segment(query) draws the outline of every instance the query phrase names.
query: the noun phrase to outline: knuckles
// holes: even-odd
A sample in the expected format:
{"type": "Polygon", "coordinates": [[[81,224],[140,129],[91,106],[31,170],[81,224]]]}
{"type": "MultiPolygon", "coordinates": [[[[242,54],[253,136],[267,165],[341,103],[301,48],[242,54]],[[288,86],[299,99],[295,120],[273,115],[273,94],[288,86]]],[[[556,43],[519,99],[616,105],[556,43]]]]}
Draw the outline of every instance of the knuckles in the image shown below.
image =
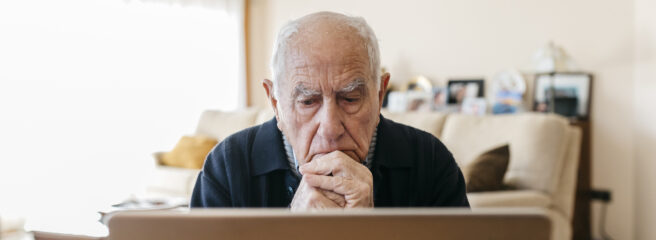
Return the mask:
{"type": "Polygon", "coordinates": [[[320,201],[320,197],[316,191],[311,191],[313,192],[308,193],[307,200],[308,203],[313,204],[318,203],[320,201]]]}

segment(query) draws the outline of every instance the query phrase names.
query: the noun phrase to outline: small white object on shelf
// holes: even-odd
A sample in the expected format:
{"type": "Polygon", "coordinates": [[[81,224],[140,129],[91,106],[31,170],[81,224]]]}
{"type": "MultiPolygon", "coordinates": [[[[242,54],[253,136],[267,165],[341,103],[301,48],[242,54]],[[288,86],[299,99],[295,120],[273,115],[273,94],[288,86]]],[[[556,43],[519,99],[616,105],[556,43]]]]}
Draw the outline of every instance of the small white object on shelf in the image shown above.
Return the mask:
{"type": "Polygon", "coordinates": [[[536,73],[564,72],[570,72],[579,70],[579,68],[565,51],[563,48],[557,45],[550,41],[547,45],[537,50],[533,56],[531,64],[530,70],[536,73]]]}

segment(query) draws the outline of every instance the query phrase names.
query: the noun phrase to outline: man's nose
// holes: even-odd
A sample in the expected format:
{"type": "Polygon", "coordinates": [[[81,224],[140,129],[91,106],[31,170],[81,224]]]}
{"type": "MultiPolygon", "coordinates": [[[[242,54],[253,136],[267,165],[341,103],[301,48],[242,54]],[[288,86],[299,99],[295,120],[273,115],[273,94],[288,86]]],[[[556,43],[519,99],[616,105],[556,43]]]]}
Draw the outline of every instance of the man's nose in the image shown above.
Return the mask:
{"type": "Polygon", "coordinates": [[[328,101],[322,108],[320,111],[319,122],[318,134],[322,139],[324,141],[328,141],[328,143],[334,143],[345,133],[345,129],[343,123],[342,115],[336,103],[332,101],[328,101]]]}

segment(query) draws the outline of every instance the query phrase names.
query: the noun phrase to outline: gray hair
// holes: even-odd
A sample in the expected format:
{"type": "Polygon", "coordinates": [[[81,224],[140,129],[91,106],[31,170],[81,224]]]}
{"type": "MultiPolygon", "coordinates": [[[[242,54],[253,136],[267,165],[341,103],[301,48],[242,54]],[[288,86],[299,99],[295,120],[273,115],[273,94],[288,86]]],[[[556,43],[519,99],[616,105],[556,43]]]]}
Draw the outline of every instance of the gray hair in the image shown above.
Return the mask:
{"type": "MultiPolygon", "coordinates": [[[[380,52],[377,39],[375,34],[364,18],[349,16],[342,14],[331,12],[318,12],[306,16],[316,15],[320,14],[339,21],[349,27],[355,29],[359,36],[364,40],[368,54],[369,63],[377,90],[380,90],[380,52]]],[[[274,91],[273,93],[276,98],[279,96],[279,82],[285,72],[285,61],[287,53],[289,41],[299,30],[305,17],[291,21],[280,28],[273,48],[273,52],[271,62],[272,79],[274,86],[274,91]]]]}

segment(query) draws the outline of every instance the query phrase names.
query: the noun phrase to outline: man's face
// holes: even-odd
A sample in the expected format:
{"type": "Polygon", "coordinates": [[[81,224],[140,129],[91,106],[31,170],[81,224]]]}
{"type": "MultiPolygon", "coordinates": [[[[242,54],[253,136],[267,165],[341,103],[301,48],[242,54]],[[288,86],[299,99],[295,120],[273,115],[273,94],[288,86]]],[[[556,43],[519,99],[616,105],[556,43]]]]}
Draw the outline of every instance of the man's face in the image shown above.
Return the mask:
{"type": "Polygon", "coordinates": [[[277,101],[272,101],[277,107],[278,126],[284,133],[293,148],[297,161],[302,165],[321,155],[338,150],[343,152],[355,160],[361,162],[365,160],[373,132],[379,120],[380,105],[383,95],[375,85],[375,80],[369,65],[367,51],[362,41],[355,33],[341,34],[327,34],[324,30],[323,34],[309,34],[314,37],[298,37],[290,41],[286,62],[286,69],[280,83],[279,95],[277,101]]]}

